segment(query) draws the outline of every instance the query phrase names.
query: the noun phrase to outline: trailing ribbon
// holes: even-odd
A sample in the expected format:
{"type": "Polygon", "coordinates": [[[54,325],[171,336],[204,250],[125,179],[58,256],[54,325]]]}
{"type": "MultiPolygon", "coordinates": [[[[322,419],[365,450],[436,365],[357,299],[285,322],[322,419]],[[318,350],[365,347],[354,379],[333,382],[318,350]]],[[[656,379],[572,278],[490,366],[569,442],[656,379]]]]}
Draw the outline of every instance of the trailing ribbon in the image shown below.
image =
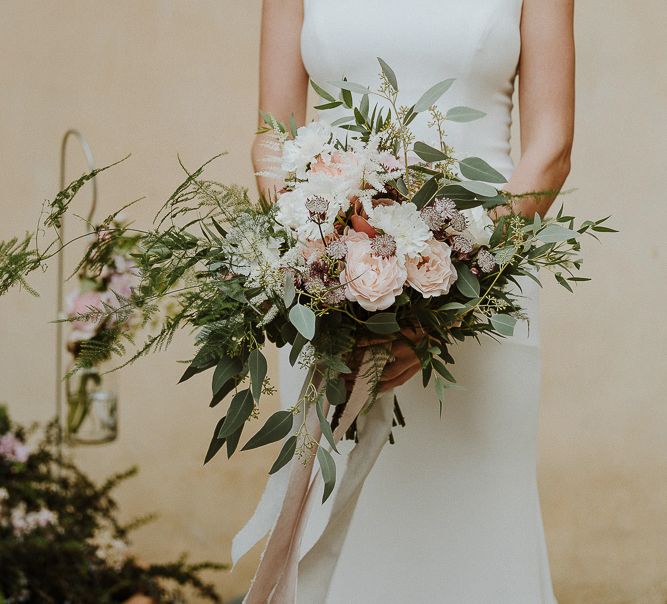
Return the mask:
{"type": "MultiPolygon", "coordinates": [[[[247,543],[242,544],[238,534],[233,543],[234,563],[260,539],[259,534],[273,506],[271,500],[282,491],[282,501],[254,578],[242,604],[297,604],[297,585],[304,590],[304,604],[320,603],[324,601],[363,483],[388,437],[391,426],[391,408],[386,401],[392,398],[385,395],[378,398],[367,417],[360,417],[359,443],[350,456],[350,465],[338,487],[330,519],[321,536],[302,562],[305,575],[301,577],[299,560],[301,543],[319,479],[319,471],[313,478],[314,455],[304,463],[292,461],[286,488],[276,481],[270,482],[254,515],[244,529],[247,543]],[[316,590],[318,596],[310,596],[316,590]],[[315,585],[321,580],[323,585],[315,585]]],[[[341,439],[369,401],[372,387],[368,376],[371,363],[375,372],[381,372],[385,360],[374,359],[372,351],[368,350],[364,354],[354,386],[334,435],[336,443],[341,439]]],[[[305,421],[308,432],[316,442],[321,439],[321,429],[315,408],[312,404],[306,411],[305,421]]],[[[312,369],[305,381],[299,400],[303,398],[311,382],[319,387],[318,374],[312,369]]],[[[330,405],[325,402],[323,410],[326,417],[330,405]]]]}

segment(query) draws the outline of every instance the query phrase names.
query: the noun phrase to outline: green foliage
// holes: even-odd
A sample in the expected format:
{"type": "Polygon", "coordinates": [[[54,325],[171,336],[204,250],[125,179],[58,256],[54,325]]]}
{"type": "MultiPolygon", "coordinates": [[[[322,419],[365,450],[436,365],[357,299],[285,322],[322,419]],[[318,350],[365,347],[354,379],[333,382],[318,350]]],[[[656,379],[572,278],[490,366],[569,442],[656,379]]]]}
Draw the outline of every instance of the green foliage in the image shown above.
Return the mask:
{"type": "MultiPolygon", "coordinates": [[[[210,562],[190,563],[185,556],[172,563],[152,564],[141,563],[129,552],[129,533],[153,519],[149,515],[123,525],[118,519],[118,507],[112,493],[118,485],[136,474],[136,468],[115,474],[98,486],[67,458],[61,459],[56,450],[56,426],[53,422],[48,427],[43,438],[33,445],[27,457],[18,459],[0,453],[0,601],[87,604],[106,604],[121,603],[137,593],[145,594],[160,603],[182,603],[185,597],[184,586],[211,602],[222,602],[212,585],[201,577],[202,571],[223,569],[222,565],[210,562]],[[40,512],[43,517],[41,523],[34,520],[40,512]]],[[[0,406],[0,436],[16,439],[24,447],[29,432],[23,427],[12,423],[4,406],[0,406]]]]}

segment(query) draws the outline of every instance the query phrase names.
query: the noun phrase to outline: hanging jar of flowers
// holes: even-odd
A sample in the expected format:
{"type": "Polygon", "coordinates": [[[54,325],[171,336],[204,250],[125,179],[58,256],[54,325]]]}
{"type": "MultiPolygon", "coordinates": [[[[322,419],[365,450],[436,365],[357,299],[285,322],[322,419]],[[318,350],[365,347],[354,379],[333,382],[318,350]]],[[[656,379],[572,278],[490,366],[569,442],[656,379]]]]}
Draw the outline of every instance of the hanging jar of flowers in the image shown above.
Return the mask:
{"type": "Polygon", "coordinates": [[[129,303],[134,289],[140,282],[139,272],[131,256],[137,244],[138,237],[128,234],[128,225],[116,215],[113,221],[96,229],[96,241],[91,245],[78,270],[78,287],[69,294],[66,300],[66,309],[70,330],[67,340],[67,348],[73,357],[66,378],[65,388],[67,405],[66,420],[66,434],[70,444],[89,444],[110,442],[118,436],[118,396],[117,377],[109,360],[108,342],[116,340],[120,331],[129,338],[138,323],[129,303]]]}

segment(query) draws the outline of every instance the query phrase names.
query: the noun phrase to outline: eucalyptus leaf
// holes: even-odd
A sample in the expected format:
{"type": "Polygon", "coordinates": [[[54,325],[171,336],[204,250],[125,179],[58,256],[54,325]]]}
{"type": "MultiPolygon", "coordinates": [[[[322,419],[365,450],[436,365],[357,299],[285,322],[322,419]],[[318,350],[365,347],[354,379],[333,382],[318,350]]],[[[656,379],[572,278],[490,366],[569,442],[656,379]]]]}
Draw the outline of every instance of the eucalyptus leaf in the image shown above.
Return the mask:
{"type": "Polygon", "coordinates": [[[458,277],[455,283],[461,294],[469,298],[475,298],[480,296],[480,286],[479,282],[468,266],[464,264],[460,264],[456,266],[458,277]]]}
{"type": "Polygon", "coordinates": [[[436,103],[441,96],[448,90],[454,82],[454,79],[446,79],[436,84],[424,93],[417,102],[414,107],[414,111],[418,113],[426,110],[436,103]]]}
{"type": "Polygon", "coordinates": [[[218,434],[218,438],[226,438],[237,431],[245,422],[250,416],[254,408],[254,403],[253,398],[249,389],[244,389],[236,394],[232,399],[227,414],[227,419],[218,434]]]}
{"type": "Polygon", "coordinates": [[[368,330],[377,334],[391,334],[400,331],[400,327],[397,322],[395,313],[387,312],[382,312],[373,315],[367,320],[364,323],[368,330]]]}
{"type": "Polygon", "coordinates": [[[227,457],[230,458],[236,450],[245,424],[242,424],[237,430],[226,439],[226,443],[227,457]]]}
{"type": "Polygon", "coordinates": [[[579,235],[577,232],[557,224],[548,224],[537,234],[537,238],[544,243],[553,243],[565,241],[575,238],[579,235]]]}
{"type": "Polygon", "coordinates": [[[443,152],[423,142],[417,141],[414,145],[414,152],[423,160],[428,163],[432,163],[447,160],[447,155],[443,152]]]}
{"type": "Polygon", "coordinates": [[[204,465],[210,461],[217,453],[222,447],[225,443],[225,438],[219,438],[218,434],[226,419],[224,416],[216,425],[214,430],[212,439],[209,445],[204,461],[204,465]]]}
{"type": "Polygon", "coordinates": [[[317,450],[317,458],[321,469],[324,486],[324,490],[322,502],[323,503],[328,499],[334,489],[336,478],[336,469],[334,461],[331,455],[324,447],[320,446],[317,450]]]}
{"type": "Polygon", "coordinates": [[[384,60],[379,57],[376,58],[380,64],[383,73],[387,79],[394,91],[398,92],[398,85],[396,76],[393,70],[384,60]]]}
{"type": "Polygon", "coordinates": [[[293,415],[291,411],[283,410],[273,414],[260,429],[246,444],[242,450],[249,450],[275,442],[280,440],[289,434],[293,424],[293,415]]]}
{"type": "Polygon", "coordinates": [[[490,322],[494,329],[500,334],[508,337],[513,335],[517,319],[507,314],[495,314],[490,317],[490,322]]]}
{"type": "Polygon", "coordinates": [[[503,175],[492,167],[486,162],[480,158],[475,157],[471,157],[460,161],[459,165],[461,172],[465,178],[491,183],[505,183],[506,179],[503,175]]]}
{"type": "Polygon", "coordinates": [[[314,312],[308,307],[298,303],[289,311],[289,320],[296,328],[302,336],[308,340],[310,340],[315,336],[316,318],[314,312]]]}
{"type": "Polygon", "coordinates": [[[462,181],[458,184],[465,189],[477,195],[485,197],[495,197],[498,193],[497,189],[490,185],[484,182],[478,181],[469,180],[467,181],[462,181]]]}
{"type": "Polygon", "coordinates": [[[451,302],[442,306],[437,309],[438,311],[461,310],[466,309],[467,305],[457,302],[451,302]]]}
{"type": "Polygon", "coordinates": [[[469,107],[461,106],[457,106],[448,110],[445,119],[450,121],[459,122],[471,122],[482,118],[486,116],[486,113],[469,107]]]}
{"type": "Polygon", "coordinates": [[[335,442],[331,426],[325,415],[323,410],[323,406],[322,397],[318,396],[316,403],[316,410],[320,424],[320,426],[322,433],[333,449],[338,453],[338,451],[335,445],[335,442]]]}
{"type": "Polygon", "coordinates": [[[297,443],[297,437],[294,435],[286,440],[279,454],[271,468],[268,474],[274,474],[291,461],[295,454],[297,443]]]}
{"type": "Polygon", "coordinates": [[[299,355],[304,346],[308,341],[307,339],[303,337],[300,333],[297,333],[291,348],[289,355],[289,362],[293,367],[296,363],[299,355]]]}
{"type": "Polygon", "coordinates": [[[216,395],[221,388],[232,378],[240,372],[242,368],[242,364],[239,359],[226,356],[221,358],[215,369],[212,381],[212,389],[213,395],[216,395]]]}
{"type": "Polygon", "coordinates": [[[446,380],[453,383],[456,383],[456,379],[453,376],[447,369],[444,363],[434,357],[431,362],[436,372],[446,380]]]}
{"type": "Polygon", "coordinates": [[[292,305],[296,294],[296,290],[293,275],[289,272],[285,272],[284,278],[283,297],[283,301],[287,309],[292,305]]]}
{"type": "Polygon", "coordinates": [[[346,381],[339,377],[328,382],[326,386],[326,396],[329,403],[334,406],[340,405],[345,403],[347,399],[346,381]]]}
{"type": "Polygon", "coordinates": [[[251,383],[251,388],[252,396],[255,402],[258,402],[260,398],[262,390],[262,386],[266,376],[268,367],[266,359],[263,354],[258,348],[250,352],[248,359],[248,364],[251,383]]]}
{"type": "Polygon", "coordinates": [[[426,181],[412,199],[412,203],[416,205],[418,209],[422,208],[436,195],[438,188],[437,177],[433,176],[426,181]]]}
{"type": "Polygon", "coordinates": [[[346,81],[340,80],[342,81],[332,81],[328,83],[332,85],[343,90],[346,90],[354,93],[365,94],[372,94],[369,88],[353,82],[346,81]]]}

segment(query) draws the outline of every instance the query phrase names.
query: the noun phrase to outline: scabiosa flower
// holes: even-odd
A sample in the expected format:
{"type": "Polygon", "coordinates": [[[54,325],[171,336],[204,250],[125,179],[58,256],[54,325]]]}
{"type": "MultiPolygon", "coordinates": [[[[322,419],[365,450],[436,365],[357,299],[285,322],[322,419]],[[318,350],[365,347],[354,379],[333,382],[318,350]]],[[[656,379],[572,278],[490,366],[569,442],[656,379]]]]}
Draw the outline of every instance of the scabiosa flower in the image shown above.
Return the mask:
{"type": "Polygon", "coordinates": [[[477,260],[477,264],[483,273],[489,273],[495,268],[496,262],[494,255],[485,249],[480,249],[478,253],[477,260]]]}
{"type": "Polygon", "coordinates": [[[328,208],[329,208],[329,201],[325,198],[317,194],[306,199],[305,205],[307,210],[308,210],[310,219],[317,224],[322,223],[326,220],[328,208]]]}
{"type": "Polygon", "coordinates": [[[462,232],[466,230],[468,224],[466,218],[462,213],[455,209],[455,212],[450,220],[450,224],[451,228],[458,232],[462,232]]]}
{"type": "Polygon", "coordinates": [[[444,221],[452,220],[458,212],[454,201],[448,198],[436,198],[433,207],[438,214],[444,221]]]}
{"type": "Polygon", "coordinates": [[[370,247],[373,254],[385,258],[392,256],[396,253],[396,240],[391,235],[385,234],[381,234],[371,239],[370,247]]]}
{"type": "Polygon", "coordinates": [[[326,247],[326,255],[335,260],[340,260],[344,259],[347,253],[347,247],[344,241],[337,239],[328,243],[326,247]]]}
{"type": "Polygon", "coordinates": [[[453,250],[461,254],[468,254],[472,252],[473,248],[472,242],[466,237],[462,235],[457,235],[452,238],[451,246],[453,250]]]}

